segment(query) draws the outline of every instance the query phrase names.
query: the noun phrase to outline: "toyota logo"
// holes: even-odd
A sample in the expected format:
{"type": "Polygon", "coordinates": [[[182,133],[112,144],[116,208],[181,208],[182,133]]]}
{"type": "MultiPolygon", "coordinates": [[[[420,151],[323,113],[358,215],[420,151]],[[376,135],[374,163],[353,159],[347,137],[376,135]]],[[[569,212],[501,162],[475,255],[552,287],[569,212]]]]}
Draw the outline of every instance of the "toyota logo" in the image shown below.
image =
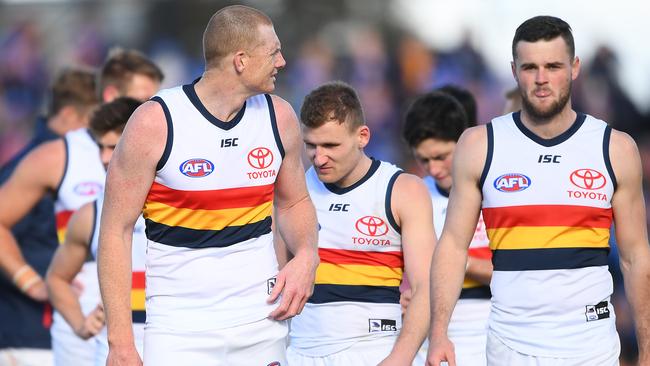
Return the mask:
{"type": "Polygon", "coordinates": [[[364,216],[357,220],[355,226],[358,231],[363,234],[369,236],[382,236],[388,232],[388,227],[384,221],[380,218],[373,216],[364,216]]]}
{"type": "Polygon", "coordinates": [[[585,168],[576,170],[570,175],[570,179],[571,183],[580,188],[590,190],[596,190],[604,187],[607,181],[604,175],[596,170],[590,169],[585,168]]]}
{"type": "Polygon", "coordinates": [[[262,147],[257,147],[249,152],[247,159],[250,166],[257,169],[264,169],[269,167],[272,163],[274,159],[272,152],[268,148],[262,147]]]}

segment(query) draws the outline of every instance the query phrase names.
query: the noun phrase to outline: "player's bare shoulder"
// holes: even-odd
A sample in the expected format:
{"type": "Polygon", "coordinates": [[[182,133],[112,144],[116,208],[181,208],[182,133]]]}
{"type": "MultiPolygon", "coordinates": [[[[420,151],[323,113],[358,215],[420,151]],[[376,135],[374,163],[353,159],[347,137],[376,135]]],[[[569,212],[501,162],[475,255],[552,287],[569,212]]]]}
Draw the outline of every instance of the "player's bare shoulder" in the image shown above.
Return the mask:
{"type": "Polygon", "coordinates": [[[634,140],[631,136],[624,132],[612,129],[610,139],[609,152],[611,164],[618,183],[624,182],[631,177],[638,177],[640,180],[641,164],[638,148],[634,140]]]}
{"type": "Polygon", "coordinates": [[[453,168],[455,173],[463,173],[475,178],[479,178],[485,165],[487,159],[489,146],[488,145],[488,129],[486,125],[480,125],[465,130],[459,139],[454,154],[453,168]]]}
{"type": "Polygon", "coordinates": [[[31,151],[20,163],[15,174],[18,179],[27,179],[30,184],[37,184],[41,185],[46,189],[56,189],[63,175],[67,158],[67,147],[64,139],[60,138],[43,144],[31,151]]]}
{"type": "Polygon", "coordinates": [[[428,190],[422,179],[415,175],[407,173],[402,173],[396,178],[391,195],[391,208],[392,206],[394,211],[393,213],[397,218],[405,216],[408,212],[413,210],[417,211],[421,211],[422,207],[420,205],[428,206],[430,211],[431,200],[428,190]]]}
{"type": "Polygon", "coordinates": [[[287,132],[292,133],[292,134],[299,130],[298,119],[295,112],[293,108],[287,101],[280,97],[276,95],[271,95],[271,97],[278,127],[280,131],[281,135],[283,135],[287,132]]]}
{"type": "Polygon", "coordinates": [[[147,101],[138,107],[131,116],[126,126],[117,150],[137,150],[143,158],[159,159],[162,154],[167,142],[168,134],[174,133],[169,130],[168,118],[162,104],[155,101],[147,101]]]}

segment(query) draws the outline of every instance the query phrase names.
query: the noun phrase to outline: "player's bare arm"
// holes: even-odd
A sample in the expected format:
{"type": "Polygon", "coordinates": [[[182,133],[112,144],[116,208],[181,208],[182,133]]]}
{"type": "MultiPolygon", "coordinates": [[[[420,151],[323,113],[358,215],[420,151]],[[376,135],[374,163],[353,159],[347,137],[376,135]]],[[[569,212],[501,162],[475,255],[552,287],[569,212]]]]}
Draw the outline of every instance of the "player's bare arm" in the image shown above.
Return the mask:
{"type": "Polygon", "coordinates": [[[0,253],[0,268],[8,278],[12,279],[15,285],[28,296],[38,301],[47,301],[47,292],[43,280],[25,261],[20,248],[10,229],[27,214],[48,192],[53,192],[58,186],[62,178],[66,159],[65,142],[60,139],[42,145],[31,152],[23,159],[11,176],[0,188],[0,253]]]}
{"type": "Polygon", "coordinates": [[[624,277],[626,293],[634,315],[639,351],[639,365],[645,365],[650,364],[650,310],[648,306],[650,299],[650,288],[648,284],[650,277],[650,248],[648,242],[646,222],[646,213],[642,188],[642,174],[641,162],[638,150],[632,138],[626,134],[614,130],[611,135],[610,146],[610,155],[612,166],[617,182],[617,187],[612,198],[612,205],[617,243],[619,250],[621,267],[624,277]]]}
{"type": "Polygon", "coordinates": [[[106,323],[108,328],[109,354],[107,365],[121,365],[123,361],[134,362],[139,359],[134,343],[132,327],[130,296],[132,270],[131,265],[131,252],[133,227],[142,210],[145,200],[155,176],[156,166],[163,153],[167,135],[166,120],[160,103],[150,101],[145,103],[136,110],[129,120],[111,161],[107,175],[105,198],[100,225],[100,242],[98,250],[98,266],[100,286],[106,317],[106,323]]]}
{"type": "Polygon", "coordinates": [[[402,328],[391,353],[381,364],[386,365],[401,365],[410,364],[427,335],[429,327],[429,276],[431,260],[436,241],[436,234],[434,230],[431,199],[425,184],[418,177],[408,174],[401,174],[395,182],[392,193],[391,202],[394,216],[401,229],[404,269],[411,288],[412,295],[410,303],[405,312],[403,318],[402,328]]]}
{"type": "Polygon", "coordinates": [[[467,260],[466,271],[466,276],[483,284],[489,285],[491,280],[493,269],[492,261],[488,259],[479,258],[468,256],[467,260]]]}
{"type": "Polygon", "coordinates": [[[293,256],[282,269],[278,275],[276,285],[268,300],[273,302],[282,293],[282,299],[279,305],[268,317],[278,320],[284,320],[299,314],[312,293],[315,279],[315,271],[319,263],[317,247],[317,222],[315,210],[307,191],[301,157],[302,142],[297,118],[291,106],[285,101],[274,95],[273,100],[278,127],[285,152],[285,156],[276,181],[274,203],[276,223],[276,227],[293,256]]]}
{"type": "Polygon", "coordinates": [[[83,314],[77,295],[72,285],[74,279],[81,269],[89,253],[89,241],[92,234],[94,221],[94,201],[84,205],[71,216],[68,226],[64,243],[57,249],[48,270],[46,281],[50,301],[53,306],[64,318],[79,337],[87,339],[99,333],[104,325],[104,316],[102,307],[98,303],[98,307],[87,316],[83,314]]]}
{"type": "Polygon", "coordinates": [[[444,229],[434,253],[431,268],[431,320],[430,343],[427,360],[428,364],[438,366],[443,359],[449,361],[449,366],[455,366],[455,361],[453,347],[447,336],[447,330],[450,318],[460,293],[465,273],[468,247],[475,231],[480,212],[482,196],[479,184],[487,153],[487,133],[484,125],[466,130],[459,140],[454,155],[452,174],[454,183],[451,192],[444,229]]]}

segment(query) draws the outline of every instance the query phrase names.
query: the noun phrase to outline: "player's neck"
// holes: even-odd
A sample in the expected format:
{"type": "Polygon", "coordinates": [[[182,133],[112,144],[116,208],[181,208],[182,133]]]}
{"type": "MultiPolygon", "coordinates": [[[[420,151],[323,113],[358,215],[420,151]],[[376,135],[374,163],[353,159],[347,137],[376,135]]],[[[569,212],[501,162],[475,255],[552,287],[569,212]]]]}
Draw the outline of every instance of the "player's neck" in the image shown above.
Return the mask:
{"type": "Polygon", "coordinates": [[[239,90],[234,83],[228,82],[228,77],[219,78],[211,72],[205,72],[200,80],[194,86],[195,91],[200,101],[211,114],[220,120],[226,122],[232,120],[242,108],[245,102],[251,95],[239,90]]]}
{"type": "Polygon", "coordinates": [[[577,114],[571,107],[571,103],[569,101],[564,108],[557,114],[548,118],[536,118],[526,112],[526,108],[522,108],[521,113],[521,121],[523,125],[538,136],[545,139],[551,139],[558,136],[570,128],[573,123],[575,122],[577,114]]]}
{"type": "Polygon", "coordinates": [[[340,188],[346,188],[353,185],[363,178],[368,172],[372,164],[372,160],[363,152],[357,163],[353,169],[338,182],[336,182],[336,186],[340,188]]]}

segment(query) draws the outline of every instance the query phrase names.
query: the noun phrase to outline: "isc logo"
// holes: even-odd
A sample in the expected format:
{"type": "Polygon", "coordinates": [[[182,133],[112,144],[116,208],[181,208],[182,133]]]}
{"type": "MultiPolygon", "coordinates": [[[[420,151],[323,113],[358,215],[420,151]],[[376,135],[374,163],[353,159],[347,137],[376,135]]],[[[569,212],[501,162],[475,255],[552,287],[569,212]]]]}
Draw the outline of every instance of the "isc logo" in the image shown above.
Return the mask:
{"type": "Polygon", "coordinates": [[[350,204],[332,203],[329,207],[329,211],[337,212],[340,211],[348,212],[350,204]]]}
{"type": "Polygon", "coordinates": [[[517,173],[510,173],[499,176],[494,182],[494,187],[498,190],[502,192],[518,192],[523,190],[529,187],[531,183],[530,178],[525,175],[517,173]]]}
{"type": "Polygon", "coordinates": [[[187,160],[180,165],[179,169],[181,173],[188,177],[197,178],[204,177],[212,173],[214,168],[214,164],[208,160],[200,158],[196,158],[187,160]]]}
{"type": "Polygon", "coordinates": [[[382,332],[393,332],[397,331],[397,321],[390,319],[369,319],[369,333],[382,332]]]}

